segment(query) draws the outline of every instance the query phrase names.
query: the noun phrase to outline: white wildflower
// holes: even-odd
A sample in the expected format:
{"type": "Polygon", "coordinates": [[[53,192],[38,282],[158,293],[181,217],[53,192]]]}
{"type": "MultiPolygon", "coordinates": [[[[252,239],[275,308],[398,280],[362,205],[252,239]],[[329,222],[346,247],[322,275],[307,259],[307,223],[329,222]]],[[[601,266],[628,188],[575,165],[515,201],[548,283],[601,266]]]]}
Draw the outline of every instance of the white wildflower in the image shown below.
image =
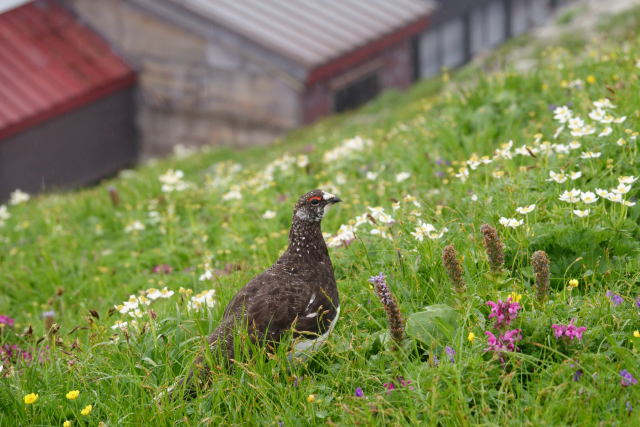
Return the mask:
{"type": "Polygon", "coordinates": [[[578,141],[574,141],[576,140],[572,141],[569,144],[570,149],[574,150],[579,148],[581,147],[581,143],[578,141]]]}
{"type": "MultiPolygon", "coordinates": [[[[632,176],[622,176],[618,177],[619,184],[632,184],[638,180],[638,177],[632,176]]],[[[0,218],[1,220],[1,216],[0,214],[0,218]]]]}
{"type": "Polygon", "coordinates": [[[130,295],[129,299],[122,304],[114,306],[116,310],[122,314],[125,314],[132,310],[134,310],[138,308],[139,303],[138,298],[134,295],[130,295]]]}
{"type": "Polygon", "coordinates": [[[620,138],[616,141],[616,145],[621,146],[621,147],[627,144],[627,141],[625,139],[621,138],[620,138]]]}
{"type": "Polygon", "coordinates": [[[304,155],[298,155],[296,161],[296,165],[300,168],[304,168],[309,164],[309,160],[308,156],[303,154],[304,155]]]}
{"type": "Polygon", "coordinates": [[[391,240],[391,236],[388,232],[388,228],[387,228],[383,226],[378,226],[370,230],[370,234],[379,236],[383,238],[391,240]]]}
{"type": "Polygon", "coordinates": [[[370,171],[367,171],[365,175],[366,179],[368,180],[375,181],[378,177],[379,173],[370,171]]]}
{"type": "Polygon", "coordinates": [[[551,178],[546,181],[554,181],[557,183],[563,183],[567,181],[567,176],[562,170],[558,173],[554,172],[555,171],[550,171],[549,173],[550,177],[551,178]]]}
{"type": "Polygon", "coordinates": [[[454,175],[458,178],[463,182],[465,182],[469,176],[469,174],[468,169],[463,167],[464,168],[460,168],[458,173],[454,175]]]}
{"type": "Polygon", "coordinates": [[[140,318],[144,317],[145,314],[146,313],[138,308],[135,309],[128,312],[129,316],[135,318],[140,318]]]}
{"type": "Polygon", "coordinates": [[[527,214],[533,211],[536,207],[535,203],[530,205],[521,207],[517,207],[516,210],[517,213],[523,214],[527,214]]]}
{"type": "Polygon", "coordinates": [[[141,222],[137,220],[128,224],[125,228],[125,232],[128,233],[134,232],[141,231],[145,230],[145,225],[141,222]]]}
{"type": "Polygon", "coordinates": [[[575,189],[575,188],[569,191],[565,191],[559,196],[559,200],[564,201],[570,203],[576,203],[580,201],[581,190],[575,189]]]}
{"type": "Polygon", "coordinates": [[[552,147],[555,152],[561,154],[568,154],[570,150],[568,145],[562,144],[552,144],[552,147]]]}
{"type": "Polygon", "coordinates": [[[211,290],[204,291],[193,296],[191,298],[187,305],[188,310],[197,312],[206,307],[211,308],[216,305],[215,294],[215,290],[211,289],[211,290]]]}
{"type": "Polygon", "coordinates": [[[184,173],[180,170],[176,170],[170,169],[164,174],[157,177],[162,184],[161,190],[164,192],[175,192],[182,191],[188,188],[191,185],[188,183],[183,181],[184,173]]]}
{"type": "Polygon", "coordinates": [[[522,225],[523,225],[524,221],[520,219],[512,218],[508,218],[502,217],[499,219],[499,223],[505,227],[516,228],[522,225]]]}
{"type": "Polygon", "coordinates": [[[589,204],[594,203],[598,200],[598,198],[594,193],[589,191],[590,192],[583,192],[579,195],[583,203],[589,204]]]}
{"type": "Polygon", "coordinates": [[[355,239],[355,233],[356,229],[354,226],[347,224],[342,224],[334,236],[329,236],[325,239],[328,247],[338,247],[347,244],[355,239]]]}
{"type": "Polygon", "coordinates": [[[607,195],[606,199],[610,200],[612,202],[618,203],[622,203],[623,201],[622,194],[613,192],[609,192],[607,195]]]}
{"type": "Polygon", "coordinates": [[[271,210],[267,210],[263,213],[262,218],[267,219],[271,219],[275,217],[276,217],[276,212],[271,210]]]}
{"type": "Polygon", "coordinates": [[[583,174],[579,171],[574,171],[576,172],[570,172],[569,176],[571,180],[575,180],[579,179],[582,175],[583,174]]]}
{"type": "Polygon", "coordinates": [[[210,268],[210,266],[209,265],[205,265],[204,271],[199,277],[199,281],[206,281],[210,280],[214,277],[213,272],[210,268]]]}
{"type": "Polygon", "coordinates": [[[608,126],[602,131],[597,135],[600,137],[607,136],[611,134],[612,132],[612,128],[608,126]]]}
{"type": "Polygon", "coordinates": [[[624,194],[628,193],[631,189],[631,185],[627,185],[622,183],[619,183],[619,184],[616,188],[612,189],[613,192],[619,194],[624,194]]]}
{"type": "Polygon", "coordinates": [[[607,190],[599,188],[595,188],[595,193],[599,196],[603,198],[608,199],[609,192],[607,190]]]}
{"type": "Polygon", "coordinates": [[[512,155],[511,150],[513,146],[513,141],[510,140],[509,142],[501,144],[500,148],[495,150],[494,157],[494,158],[498,158],[511,159],[512,155]]]}
{"type": "Polygon", "coordinates": [[[400,172],[402,173],[398,173],[395,178],[396,182],[399,183],[404,181],[411,177],[411,174],[408,172],[400,172]]]}
{"type": "Polygon", "coordinates": [[[372,145],[372,140],[364,139],[360,136],[356,136],[343,142],[340,146],[326,152],[323,157],[324,162],[329,163],[337,161],[351,156],[357,152],[362,151],[372,145]]]}
{"type": "Polygon", "coordinates": [[[605,118],[607,113],[603,110],[598,108],[593,110],[589,113],[589,117],[593,120],[595,121],[602,122],[605,118]]]}
{"type": "Polygon", "coordinates": [[[578,216],[579,217],[585,217],[590,214],[590,209],[582,210],[577,210],[577,209],[572,211],[574,215],[578,216]]]}
{"type": "Polygon", "coordinates": [[[10,214],[8,211],[7,207],[4,205],[0,205],[0,227],[4,226],[5,222],[9,219],[11,215],[10,214]]]}
{"type": "Polygon", "coordinates": [[[411,195],[405,195],[403,199],[404,202],[407,203],[411,203],[416,207],[421,207],[422,205],[417,201],[416,197],[415,197],[411,195]]]}
{"type": "Polygon", "coordinates": [[[600,152],[596,152],[586,151],[587,152],[582,152],[580,158],[585,159],[589,159],[598,158],[602,155],[601,154],[600,152]]]}
{"type": "Polygon", "coordinates": [[[445,226],[439,232],[433,225],[429,223],[425,223],[421,220],[419,220],[418,225],[415,229],[416,230],[410,233],[419,241],[423,241],[425,236],[433,240],[441,238],[448,230],[445,226]]]}
{"type": "Polygon", "coordinates": [[[11,193],[9,203],[12,205],[16,205],[27,202],[30,198],[29,194],[20,190],[21,189],[17,189],[11,193]]]}
{"type": "Polygon", "coordinates": [[[603,98],[593,102],[593,104],[596,108],[601,109],[612,109],[617,107],[613,104],[611,102],[608,98],[603,98]]]}
{"type": "Polygon", "coordinates": [[[147,297],[151,300],[155,300],[161,298],[165,299],[170,298],[173,294],[174,296],[174,291],[169,290],[166,286],[161,290],[159,290],[155,288],[151,288],[146,291],[146,293],[147,297]]]}
{"type": "Polygon", "coordinates": [[[116,321],[111,327],[111,329],[115,330],[117,329],[122,330],[126,330],[128,325],[128,322],[126,321],[116,321]]]}
{"type": "Polygon", "coordinates": [[[570,109],[566,106],[562,106],[560,107],[556,107],[553,112],[554,116],[554,119],[560,122],[561,123],[565,123],[569,121],[572,117],[572,113],[570,109]]]}
{"type": "Polygon", "coordinates": [[[236,200],[240,200],[242,199],[242,195],[238,188],[232,188],[231,190],[223,195],[222,198],[223,201],[236,200]]]}
{"type": "Polygon", "coordinates": [[[380,207],[368,207],[369,213],[376,221],[381,222],[385,224],[391,224],[395,222],[394,218],[392,217],[384,211],[384,208],[380,207]]]}
{"type": "Polygon", "coordinates": [[[577,117],[574,117],[569,120],[568,125],[569,129],[574,130],[580,129],[584,127],[584,122],[581,118],[577,117]]]}

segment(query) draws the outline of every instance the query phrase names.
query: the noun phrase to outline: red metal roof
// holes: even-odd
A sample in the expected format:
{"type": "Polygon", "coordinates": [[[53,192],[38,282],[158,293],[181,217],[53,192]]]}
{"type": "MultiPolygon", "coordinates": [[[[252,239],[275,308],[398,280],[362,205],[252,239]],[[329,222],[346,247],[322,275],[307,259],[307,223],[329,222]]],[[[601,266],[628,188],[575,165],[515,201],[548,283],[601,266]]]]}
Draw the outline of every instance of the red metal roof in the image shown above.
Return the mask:
{"type": "Polygon", "coordinates": [[[0,14],[0,140],[61,114],[91,102],[130,85],[135,81],[135,73],[125,62],[113,53],[107,43],[54,0],[38,0],[0,14]]]}

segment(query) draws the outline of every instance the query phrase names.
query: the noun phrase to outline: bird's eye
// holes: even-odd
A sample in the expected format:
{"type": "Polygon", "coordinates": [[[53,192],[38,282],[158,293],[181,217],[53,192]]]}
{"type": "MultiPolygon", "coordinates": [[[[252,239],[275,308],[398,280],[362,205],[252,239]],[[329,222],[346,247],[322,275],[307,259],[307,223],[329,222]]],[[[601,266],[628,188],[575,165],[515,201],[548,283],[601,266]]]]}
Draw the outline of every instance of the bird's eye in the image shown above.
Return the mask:
{"type": "Polygon", "coordinates": [[[317,205],[320,203],[321,199],[322,198],[318,196],[314,196],[307,199],[307,201],[313,205],[317,205]]]}

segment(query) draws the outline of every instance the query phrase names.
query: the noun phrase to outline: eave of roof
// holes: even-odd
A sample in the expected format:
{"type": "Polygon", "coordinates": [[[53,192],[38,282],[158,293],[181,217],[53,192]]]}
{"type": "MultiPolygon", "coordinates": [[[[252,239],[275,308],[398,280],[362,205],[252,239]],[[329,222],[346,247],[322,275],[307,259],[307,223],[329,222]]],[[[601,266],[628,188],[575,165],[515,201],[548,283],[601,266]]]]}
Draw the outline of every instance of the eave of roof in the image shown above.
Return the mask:
{"type": "Polygon", "coordinates": [[[253,46],[253,57],[268,61],[300,81],[307,84],[329,76],[374,55],[393,44],[418,33],[426,28],[436,3],[428,0],[397,0],[390,2],[383,0],[303,0],[244,0],[240,2],[233,0],[129,0],[133,3],[152,11],[173,23],[219,43],[221,30],[230,37],[243,42],[244,47],[253,46]],[[218,30],[214,36],[212,26],[218,30]]]}

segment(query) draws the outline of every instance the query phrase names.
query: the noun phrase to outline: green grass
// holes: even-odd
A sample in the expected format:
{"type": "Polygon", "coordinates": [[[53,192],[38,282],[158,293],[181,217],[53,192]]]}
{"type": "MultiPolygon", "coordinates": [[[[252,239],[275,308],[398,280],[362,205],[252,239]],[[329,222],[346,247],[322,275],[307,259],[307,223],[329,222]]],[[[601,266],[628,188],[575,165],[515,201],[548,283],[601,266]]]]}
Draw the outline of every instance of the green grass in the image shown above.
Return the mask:
{"type": "MultiPolygon", "coordinates": [[[[640,292],[639,209],[601,199],[590,205],[561,202],[558,195],[574,187],[587,191],[617,187],[619,176],[638,175],[638,132],[640,128],[640,40],[635,32],[617,31],[578,53],[558,45],[545,48],[532,72],[481,75],[477,66],[453,74],[449,84],[437,79],[421,83],[407,94],[389,93],[355,113],[330,118],[279,141],[274,147],[247,150],[207,149],[187,157],[162,160],[90,189],[37,197],[26,203],[8,207],[9,216],[0,232],[0,313],[16,319],[15,327],[4,326],[0,340],[43,355],[39,362],[6,364],[0,378],[0,425],[61,425],[67,419],[75,425],[211,425],[403,424],[564,425],[637,424],[640,420],[640,385],[621,387],[619,370],[626,369],[639,378],[640,314],[635,302],[640,292]],[[337,194],[345,201],[327,214],[322,229],[332,235],[370,207],[381,206],[396,221],[391,225],[368,221],[358,226],[354,243],[330,249],[343,304],[340,321],[324,348],[307,361],[287,362],[286,343],[268,357],[256,351],[229,372],[217,371],[210,389],[187,401],[153,400],[187,370],[235,291],[272,263],[286,246],[292,206],[298,196],[317,186],[337,194]],[[383,271],[405,317],[433,304],[448,304],[458,313],[454,332],[426,345],[410,339],[396,352],[385,342],[386,316],[367,280],[383,271]],[[523,330],[518,352],[499,355],[486,351],[485,331],[494,331],[486,300],[506,299],[512,292],[522,295],[522,309],[511,327],[523,330]],[[166,287],[176,293],[171,298],[155,300],[127,332],[111,329],[114,322],[133,319],[111,308],[148,289],[166,287]],[[496,227],[504,243],[506,259],[503,274],[491,274],[479,229],[484,222],[496,227]],[[553,139],[558,126],[549,107],[568,104],[574,113],[596,127],[596,134],[573,138],[566,129],[553,139]],[[546,250],[551,260],[550,292],[545,303],[537,302],[530,257],[535,250],[546,250]],[[441,262],[442,248],[451,243],[457,248],[468,289],[456,295],[441,262]],[[627,116],[623,123],[612,123],[610,136],[597,137],[606,126],[587,118],[595,100],[607,97],[615,106],[613,117],[627,116]],[[455,176],[474,153],[492,158],[496,149],[512,139],[511,154],[471,170],[465,181],[455,176]],[[571,321],[587,328],[582,341],[568,344],[554,339],[551,324],[571,321]],[[327,162],[324,154],[357,135],[371,141],[370,147],[327,162]],[[163,193],[159,179],[168,169],[182,170],[189,189],[163,193]],[[215,289],[216,306],[196,312],[186,309],[190,294],[215,289]],[[418,241],[413,235],[420,219],[448,232],[438,239],[418,241]],[[582,177],[561,184],[548,181],[549,171],[582,171],[582,177]],[[546,142],[567,145],[576,139],[581,148],[545,155],[546,142]],[[60,330],[47,336],[42,313],[52,310],[60,330]],[[524,224],[514,229],[498,224],[501,217],[522,219],[524,224]],[[615,307],[606,295],[607,290],[621,295],[625,302],[615,307]],[[227,271],[210,280],[199,280],[206,269],[227,271]],[[535,157],[514,154],[523,145],[538,151],[535,157]],[[533,204],[537,207],[527,215],[516,214],[515,208],[533,204]],[[107,188],[115,187],[121,204],[113,206],[107,188]],[[22,398],[32,392],[40,396],[33,405],[25,405],[22,398]],[[152,273],[155,265],[170,265],[170,274],[152,273]],[[581,159],[582,151],[601,152],[599,159],[581,159]],[[442,347],[455,348],[455,363],[450,363],[442,347]],[[590,208],[589,216],[579,219],[571,210],[590,208]],[[135,220],[145,225],[144,230],[125,232],[135,220]],[[66,392],[78,389],[81,395],[74,401],[65,399],[66,392]],[[295,164],[303,153],[309,159],[306,167],[295,164]],[[382,384],[392,382],[399,388],[388,393],[382,384]],[[242,199],[227,199],[232,188],[238,191],[242,199]],[[84,417],[79,411],[91,403],[93,411],[84,417]],[[410,387],[400,387],[398,376],[411,381],[410,387]],[[406,181],[395,181],[400,172],[411,173],[406,181]],[[274,219],[262,218],[267,209],[276,212],[274,219]],[[579,287],[569,290],[569,280],[578,279],[579,287]],[[358,386],[365,391],[362,399],[353,394],[358,386]],[[572,381],[577,370],[583,373],[579,381],[572,381]],[[404,197],[414,195],[420,207],[404,197]],[[628,414],[627,401],[636,409],[628,414]]],[[[639,182],[623,198],[635,201],[639,182]]]]}

